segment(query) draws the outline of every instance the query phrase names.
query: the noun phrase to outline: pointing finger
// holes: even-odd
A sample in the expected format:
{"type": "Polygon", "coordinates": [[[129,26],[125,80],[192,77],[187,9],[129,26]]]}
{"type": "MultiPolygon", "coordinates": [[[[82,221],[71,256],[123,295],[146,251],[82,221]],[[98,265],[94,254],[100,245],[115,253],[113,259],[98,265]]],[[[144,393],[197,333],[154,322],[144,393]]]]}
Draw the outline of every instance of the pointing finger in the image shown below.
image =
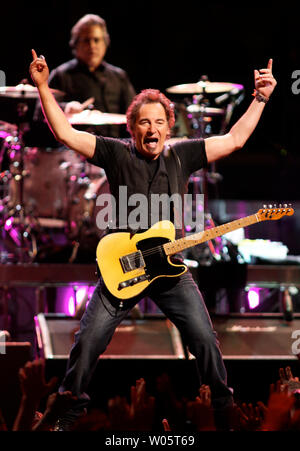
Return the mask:
{"type": "Polygon", "coordinates": [[[31,50],[33,59],[37,59],[37,55],[34,49],[31,50]]]}
{"type": "Polygon", "coordinates": [[[273,59],[269,59],[268,63],[267,68],[272,72],[273,59]]]}

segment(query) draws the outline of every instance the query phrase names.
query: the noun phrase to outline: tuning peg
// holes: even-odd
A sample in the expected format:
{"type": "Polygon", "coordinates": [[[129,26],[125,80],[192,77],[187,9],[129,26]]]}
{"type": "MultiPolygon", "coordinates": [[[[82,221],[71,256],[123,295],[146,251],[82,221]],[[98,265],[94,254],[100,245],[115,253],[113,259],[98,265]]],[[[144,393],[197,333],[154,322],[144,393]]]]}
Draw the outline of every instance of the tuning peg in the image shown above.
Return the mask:
{"type": "Polygon", "coordinates": [[[272,204],[270,204],[268,205],[269,209],[272,209],[273,208],[272,204]]]}
{"type": "Polygon", "coordinates": [[[263,207],[265,210],[267,207],[267,205],[264,204],[263,207]]]}
{"type": "Polygon", "coordinates": [[[279,208],[282,208],[282,204],[279,204],[279,208]]]}
{"type": "Polygon", "coordinates": [[[283,205],[285,209],[286,208],[289,206],[286,204],[283,205]]]}

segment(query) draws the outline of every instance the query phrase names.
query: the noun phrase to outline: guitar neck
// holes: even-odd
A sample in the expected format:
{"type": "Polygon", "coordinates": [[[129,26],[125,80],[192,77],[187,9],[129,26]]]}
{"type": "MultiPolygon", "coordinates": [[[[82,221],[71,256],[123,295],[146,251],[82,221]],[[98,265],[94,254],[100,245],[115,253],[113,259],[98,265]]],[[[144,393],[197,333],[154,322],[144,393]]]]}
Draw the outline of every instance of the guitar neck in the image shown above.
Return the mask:
{"type": "Polygon", "coordinates": [[[197,245],[215,238],[221,236],[234,230],[248,226],[255,223],[260,222],[260,220],[257,214],[253,214],[244,218],[239,219],[213,228],[207,229],[201,232],[170,242],[166,243],[163,245],[166,255],[172,255],[179,252],[183,251],[183,250],[197,245]]]}

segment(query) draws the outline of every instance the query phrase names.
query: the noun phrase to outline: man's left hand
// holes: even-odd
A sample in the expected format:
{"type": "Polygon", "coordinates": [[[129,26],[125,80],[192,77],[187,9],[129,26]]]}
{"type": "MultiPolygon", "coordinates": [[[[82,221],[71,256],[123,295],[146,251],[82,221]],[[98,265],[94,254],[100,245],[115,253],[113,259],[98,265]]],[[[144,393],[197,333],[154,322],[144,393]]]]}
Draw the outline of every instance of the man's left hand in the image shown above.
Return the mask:
{"type": "Polygon", "coordinates": [[[277,82],[273,76],[272,71],[273,60],[269,59],[268,63],[267,68],[262,69],[258,70],[254,70],[254,75],[255,87],[256,91],[264,96],[264,97],[269,98],[271,95],[277,83],[277,82]]]}

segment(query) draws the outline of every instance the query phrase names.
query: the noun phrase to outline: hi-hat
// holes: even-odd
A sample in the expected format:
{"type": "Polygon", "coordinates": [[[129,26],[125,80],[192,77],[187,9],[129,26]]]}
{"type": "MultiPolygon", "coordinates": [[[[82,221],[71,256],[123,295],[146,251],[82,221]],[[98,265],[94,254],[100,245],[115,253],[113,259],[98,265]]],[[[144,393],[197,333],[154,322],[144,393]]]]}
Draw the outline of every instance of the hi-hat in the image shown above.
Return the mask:
{"type": "Polygon", "coordinates": [[[235,89],[239,90],[243,90],[243,85],[226,82],[218,82],[200,81],[196,83],[182,84],[173,86],[166,89],[167,92],[173,94],[199,94],[206,93],[210,94],[217,93],[229,92],[235,89]]]}
{"type": "MultiPolygon", "coordinates": [[[[39,98],[39,94],[37,88],[29,84],[24,84],[22,83],[16,86],[10,86],[0,87],[0,97],[11,98],[15,98],[23,100],[26,99],[35,99],[39,98]]],[[[64,92],[55,89],[51,89],[52,94],[57,98],[64,96],[64,92]]]]}
{"type": "Polygon", "coordinates": [[[126,123],[126,115],[122,114],[104,113],[97,110],[84,110],[79,113],[70,114],[66,115],[67,118],[70,124],[75,125],[117,125],[126,123]]]}

